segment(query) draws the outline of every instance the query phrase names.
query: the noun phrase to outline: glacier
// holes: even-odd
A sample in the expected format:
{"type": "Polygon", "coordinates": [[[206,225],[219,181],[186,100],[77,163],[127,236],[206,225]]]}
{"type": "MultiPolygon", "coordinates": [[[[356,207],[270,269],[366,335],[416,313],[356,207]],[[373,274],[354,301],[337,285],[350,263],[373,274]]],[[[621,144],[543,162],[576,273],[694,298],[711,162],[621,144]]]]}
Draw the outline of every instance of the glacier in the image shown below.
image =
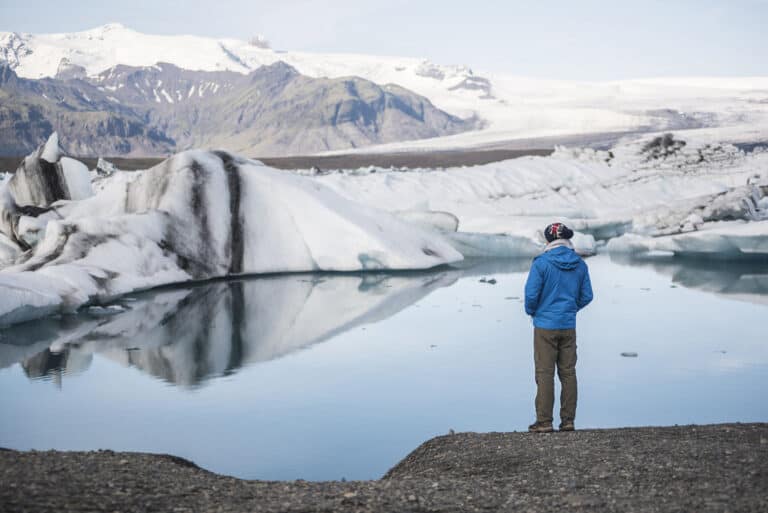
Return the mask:
{"type": "Polygon", "coordinates": [[[441,234],[404,221],[394,215],[343,198],[320,183],[224,152],[194,150],[178,154],[144,172],[115,174],[100,179],[99,192],[83,198],[81,184],[90,175],[85,166],[73,166],[63,159],[55,136],[29,157],[11,179],[4,181],[0,208],[2,247],[15,245],[19,255],[0,271],[0,324],[10,324],[58,312],[73,311],[85,304],[105,301],[128,292],[168,284],[244,274],[319,271],[424,269],[462,260],[462,256],[441,234]],[[16,198],[37,198],[37,205],[18,205],[16,198]],[[55,175],[54,186],[37,178],[55,175]],[[49,163],[44,157],[58,159],[49,163]]]}

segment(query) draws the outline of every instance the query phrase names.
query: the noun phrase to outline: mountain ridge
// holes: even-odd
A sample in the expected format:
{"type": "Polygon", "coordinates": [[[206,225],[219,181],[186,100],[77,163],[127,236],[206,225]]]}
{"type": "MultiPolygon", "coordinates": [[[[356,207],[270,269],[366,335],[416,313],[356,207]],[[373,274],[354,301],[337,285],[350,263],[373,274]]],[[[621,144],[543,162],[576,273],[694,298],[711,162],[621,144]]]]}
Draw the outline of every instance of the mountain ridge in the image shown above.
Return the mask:
{"type": "Polygon", "coordinates": [[[0,154],[15,155],[27,152],[53,131],[59,131],[70,151],[81,156],[98,155],[154,156],[196,147],[222,148],[255,156],[284,156],[452,134],[477,127],[477,120],[461,120],[434,107],[428,99],[397,86],[380,86],[358,77],[323,79],[306,77],[285,63],[278,62],[258,69],[246,75],[228,71],[209,72],[184,70],[170,63],[159,63],[150,67],[115,66],[94,77],[84,77],[71,65],[63,66],[62,78],[30,79],[19,77],[7,63],[0,63],[0,154]]]}
{"type": "MultiPolygon", "coordinates": [[[[107,70],[120,65],[148,67],[165,61],[185,70],[248,74],[262,66],[284,61],[306,77],[335,79],[354,76],[379,84],[395,84],[426,98],[437,108],[455,117],[475,120],[475,127],[482,126],[483,130],[466,130],[457,135],[441,135],[425,139],[401,138],[396,142],[383,143],[372,139],[336,148],[330,151],[418,151],[438,149],[466,150],[503,144],[522,139],[588,134],[658,132],[685,130],[687,138],[696,135],[707,141],[748,142],[768,140],[768,77],[676,77],[588,82],[532,78],[500,73],[475,73],[469,66],[436,64],[421,58],[344,54],[328,54],[275,50],[260,36],[249,41],[188,35],[147,35],[116,23],[80,32],[52,34],[31,34],[0,32],[0,61],[6,61],[21,78],[67,77],[92,79],[107,70]]],[[[158,89],[160,103],[167,100],[158,89]]]]}

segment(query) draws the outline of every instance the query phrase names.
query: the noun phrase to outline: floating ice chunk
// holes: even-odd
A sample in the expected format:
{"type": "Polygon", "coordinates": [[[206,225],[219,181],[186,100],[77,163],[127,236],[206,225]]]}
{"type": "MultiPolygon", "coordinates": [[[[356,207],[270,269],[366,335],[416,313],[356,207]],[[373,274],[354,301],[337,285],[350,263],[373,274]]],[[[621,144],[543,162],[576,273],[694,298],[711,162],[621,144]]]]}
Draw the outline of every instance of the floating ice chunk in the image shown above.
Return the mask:
{"type": "MultiPolygon", "coordinates": [[[[545,248],[544,242],[532,236],[517,234],[493,234],[461,232],[447,234],[448,238],[456,249],[466,258],[527,258],[539,255],[545,248]]],[[[576,232],[572,240],[575,252],[583,256],[595,255],[596,251],[596,241],[592,235],[576,232]]]]}
{"type": "Polygon", "coordinates": [[[617,238],[609,240],[606,246],[609,253],[616,254],[634,254],[647,253],[654,250],[654,238],[634,233],[630,233],[617,238]]]}
{"type": "Polygon", "coordinates": [[[491,234],[456,232],[447,235],[454,247],[466,258],[474,257],[497,258],[531,257],[540,254],[544,246],[529,237],[505,234],[491,234]]]}
{"type": "Polygon", "coordinates": [[[628,234],[610,241],[607,246],[609,252],[619,254],[633,254],[663,252],[687,256],[712,256],[735,259],[746,258],[768,258],[768,221],[750,222],[733,222],[705,223],[700,230],[681,234],[657,237],[650,237],[633,234],[628,234]]]}
{"type": "Polygon", "coordinates": [[[600,240],[604,241],[624,234],[631,230],[632,226],[632,221],[627,219],[579,219],[572,221],[567,221],[567,225],[576,232],[581,232],[593,236],[595,240],[600,240]]]}
{"type": "Polygon", "coordinates": [[[595,255],[597,246],[596,244],[595,237],[591,235],[578,232],[574,232],[574,236],[571,240],[575,250],[579,255],[586,256],[595,255]]]}

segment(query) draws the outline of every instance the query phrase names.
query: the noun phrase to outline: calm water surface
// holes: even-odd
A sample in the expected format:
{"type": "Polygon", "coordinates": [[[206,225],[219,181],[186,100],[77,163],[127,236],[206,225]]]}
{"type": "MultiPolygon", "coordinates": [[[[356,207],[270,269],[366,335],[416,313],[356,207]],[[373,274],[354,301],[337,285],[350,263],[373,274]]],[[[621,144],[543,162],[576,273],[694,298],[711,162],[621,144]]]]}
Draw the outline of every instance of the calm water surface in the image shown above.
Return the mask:
{"type": "MultiPolygon", "coordinates": [[[[216,282],[183,289],[166,289],[124,298],[112,310],[93,309],[79,315],[33,323],[0,331],[0,446],[21,449],[107,449],[169,453],[185,457],[214,472],[259,479],[376,479],[425,439],[450,431],[522,431],[533,419],[532,327],[520,300],[529,262],[505,261],[423,273],[350,275],[294,275],[216,282]]],[[[597,299],[579,317],[579,398],[577,428],[767,421],[768,403],[763,397],[768,367],[765,321],[768,316],[768,266],[687,261],[617,262],[600,255],[588,260],[597,299]],[[621,352],[637,352],[636,358],[621,357],[621,352]]]]}

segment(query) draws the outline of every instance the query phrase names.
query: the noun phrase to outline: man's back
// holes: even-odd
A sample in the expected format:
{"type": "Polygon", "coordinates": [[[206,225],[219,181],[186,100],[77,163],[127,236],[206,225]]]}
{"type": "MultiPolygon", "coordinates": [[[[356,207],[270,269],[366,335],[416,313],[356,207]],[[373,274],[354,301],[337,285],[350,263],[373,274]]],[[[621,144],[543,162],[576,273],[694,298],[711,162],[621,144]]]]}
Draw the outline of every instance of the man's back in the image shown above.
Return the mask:
{"type": "Polygon", "coordinates": [[[592,300],[592,292],[587,265],[570,247],[563,245],[548,250],[534,260],[525,288],[525,309],[527,314],[533,316],[535,327],[547,329],[568,329],[576,327],[576,313],[592,300]]]}

